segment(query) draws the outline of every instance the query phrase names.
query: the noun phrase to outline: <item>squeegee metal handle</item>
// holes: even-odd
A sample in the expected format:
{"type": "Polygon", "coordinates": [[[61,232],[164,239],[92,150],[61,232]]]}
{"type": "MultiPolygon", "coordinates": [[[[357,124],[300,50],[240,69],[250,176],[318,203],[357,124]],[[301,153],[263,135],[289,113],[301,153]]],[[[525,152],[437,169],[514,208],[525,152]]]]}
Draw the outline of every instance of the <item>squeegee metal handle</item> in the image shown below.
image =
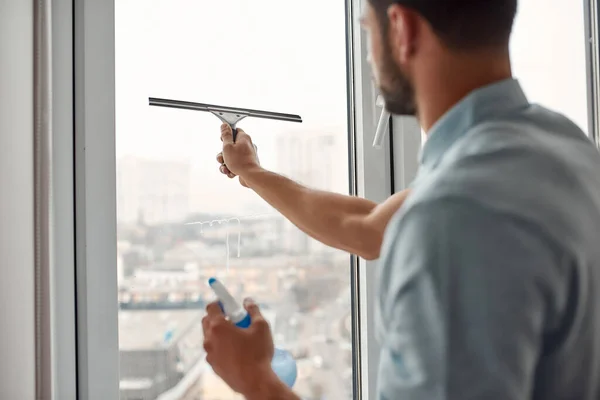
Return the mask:
{"type": "Polygon", "coordinates": [[[232,134],[233,142],[235,143],[237,138],[238,128],[237,130],[236,124],[230,124],[230,126],[232,130],[232,134]]]}

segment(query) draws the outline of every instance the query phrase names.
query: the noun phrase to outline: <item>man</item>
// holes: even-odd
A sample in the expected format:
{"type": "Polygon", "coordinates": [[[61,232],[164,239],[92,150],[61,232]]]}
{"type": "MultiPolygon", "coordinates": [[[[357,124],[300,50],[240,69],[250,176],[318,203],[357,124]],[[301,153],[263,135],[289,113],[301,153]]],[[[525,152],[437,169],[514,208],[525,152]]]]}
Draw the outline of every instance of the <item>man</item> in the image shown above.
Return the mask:
{"type": "MultiPolygon", "coordinates": [[[[370,37],[372,67],[390,113],[415,114],[428,135],[418,176],[408,197],[400,193],[379,206],[361,199],[310,190],[259,167],[250,137],[241,131],[234,144],[229,127],[222,128],[223,150],[221,172],[241,180],[308,234],[328,244],[372,259],[381,254],[378,299],[378,326],[381,349],[378,400],[484,399],[488,400],[557,399],[600,400],[600,224],[600,155],[585,134],[565,117],[528,102],[517,81],[512,79],[508,46],[517,0],[370,0],[362,21],[370,37]]],[[[269,367],[274,345],[268,327],[256,305],[247,305],[255,321],[249,330],[240,330],[225,321],[217,305],[211,304],[204,322],[206,357],[215,370],[232,388],[250,399],[296,400],[296,396],[278,380],[269,367]]]]}

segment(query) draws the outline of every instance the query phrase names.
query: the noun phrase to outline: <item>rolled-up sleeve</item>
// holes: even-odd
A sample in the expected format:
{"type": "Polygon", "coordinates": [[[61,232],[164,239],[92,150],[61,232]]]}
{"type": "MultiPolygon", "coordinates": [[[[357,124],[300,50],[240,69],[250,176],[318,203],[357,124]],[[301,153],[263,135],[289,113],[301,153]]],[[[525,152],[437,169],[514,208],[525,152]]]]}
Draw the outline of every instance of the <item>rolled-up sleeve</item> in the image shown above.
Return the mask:
{"type": "Polygon", "coordinates": [[[542,234],[529,227],[526,223],[476,205],[456,200],[437,200],[413,206],[389,226],[383,249],[379,282],[378,323],[381,351],[378,388],[380,400],[475,400],[522,400],[530,398],[535,368],[541,345],[548,300],[560,285],[551,270],[557,266],[557,257],[542,234]]]}

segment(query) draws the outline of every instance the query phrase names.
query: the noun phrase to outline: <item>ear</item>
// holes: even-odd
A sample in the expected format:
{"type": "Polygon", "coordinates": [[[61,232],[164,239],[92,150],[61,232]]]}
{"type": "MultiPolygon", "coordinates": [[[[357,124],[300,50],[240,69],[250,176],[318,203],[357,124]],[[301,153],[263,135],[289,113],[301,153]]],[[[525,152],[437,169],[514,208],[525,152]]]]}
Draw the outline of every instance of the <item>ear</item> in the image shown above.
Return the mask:
{"type": "Polygon", "coordinates": [[[389,39],[395,55],[401,64],[407,63],[414,53],[417,40],[418,30],[418,15],[412,10],[397,4],[388,7],[389,31],[389,39]]]}

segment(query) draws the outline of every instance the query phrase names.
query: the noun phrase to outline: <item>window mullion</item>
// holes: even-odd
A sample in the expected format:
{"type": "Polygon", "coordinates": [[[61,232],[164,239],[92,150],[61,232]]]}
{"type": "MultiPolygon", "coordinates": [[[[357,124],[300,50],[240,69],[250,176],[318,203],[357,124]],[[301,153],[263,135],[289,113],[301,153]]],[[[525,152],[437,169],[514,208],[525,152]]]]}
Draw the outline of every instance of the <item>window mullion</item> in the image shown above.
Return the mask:
{"type": "Polygon", "coordinates": [[[119,371],[117,277],[115,265],[116,255],[116,192],[115,155],[115,40],[114,0],[74,0],[75,114],[75,183],[76,275],[77,295],[78,397],[83,400],[119,399],[119,371]]]}

